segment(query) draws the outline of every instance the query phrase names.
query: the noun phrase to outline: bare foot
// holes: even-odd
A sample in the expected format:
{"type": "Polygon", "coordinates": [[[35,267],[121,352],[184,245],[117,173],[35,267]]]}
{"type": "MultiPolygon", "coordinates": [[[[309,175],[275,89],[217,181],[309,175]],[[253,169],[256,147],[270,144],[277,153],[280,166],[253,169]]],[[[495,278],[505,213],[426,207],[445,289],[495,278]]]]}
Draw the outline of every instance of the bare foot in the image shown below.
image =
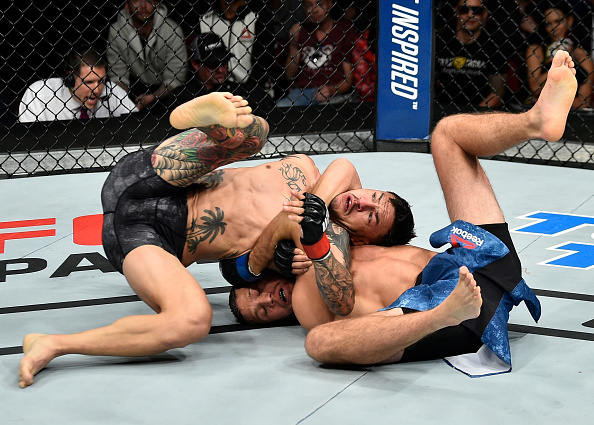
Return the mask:
{"type": "Polygon", "coordinates": [[[24,338],[23,345],[24,357],[21,359],[19,373],[19,387],[24,388],[33,384],[33,376],[45,367],[52,359],[56,357],[50,345],[50,336],[42,334],[29,334],[24,338]]]}
{"type": "Polygon", "coordinates": [[[447,298],[441,305],[444,309],[444,312],[447,316],[448,326],[455,326],[466,320],[473,319],[479,316],[482,303],[482,298],[480,292],[480,287],[477,286],[474,278],[466,266],[461,266],[459,272],[459,279],[457,285],[447,298]]]}
{"type": "Polygon", "coordinates": [[[568,113],[573,103],[577,90],[577,81],[575,76],[576,72],[573,61],[568,52],[560,50],[555,55],[548,73],[547,80],[536,103],[529,113],[532,114],[532,118],[540,130],[540,138],[553,142],[559,140],[562,136],[564,132],[568,113]]]}
{"type": "Polygon", "coordinates": [[[175,108],[170,115],[170,122],[173,127],[181,130],[196,127],[206,127],[214,124],[218,124],[226,128],[242,128],[247,126],[253,122],[253,118],[249,115],[253,110],[248,106],[248,102],[240,96],[235,96],[230,93],[215,92],[202,96],[198,97],[175,108]]]}

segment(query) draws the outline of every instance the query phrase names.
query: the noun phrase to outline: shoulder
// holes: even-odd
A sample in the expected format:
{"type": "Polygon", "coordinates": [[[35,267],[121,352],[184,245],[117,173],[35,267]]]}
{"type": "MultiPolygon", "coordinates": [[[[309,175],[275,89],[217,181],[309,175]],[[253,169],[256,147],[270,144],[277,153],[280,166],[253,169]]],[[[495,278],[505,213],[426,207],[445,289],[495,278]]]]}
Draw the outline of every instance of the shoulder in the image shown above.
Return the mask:
{"type": "Polygon", "coordinates": [[[62,91],[66,90],[62,79],[57,77],[44,80],[40,80],[33,83],[28,87],[27,92],[31,94],[32,92],[37,98],[50,96],[53,97],[61,97],[62,91]]]}
{"type": "Polygon", "coordinates": [[[127,94],[125,90],[113,81],[108,81],[106,84],[106,89],[108,89],[115,96],[119,98],[123,98],[123,97],[127,96],[127,94]]]}
{"type": "Polygon", "coordinates": [[[115,32],[120,30],[128,25],[128,15],[125,9],[120,9],[116,17],[112,22],[110,25],[110,32],[115,32]]]}
{"type": "Polygon", "coordinates": [[[292,165],[301,167],[308,171],[316,173],[319,175],[319,170],[312,158],[307,155],[301,154],[293,154],[295,155],[290,155],[283,158],[279,162],[292,164],[292,165]]]}
{"type": "Polygon", "coordinates": [[[41,91],[45,86],[46,88],[46,81],[44,80],[38,80],[33,83],[27,88],[26,92],[31,92],[35,93],[41,91]]]}
{"type": "Polygon", "coordinates": [[[302,327],[309,330],[318,325],[335,320],[335,315],[331,313],[321,297],[316,282],[314,271],[310,270],[307,274],[299,276],[292,292],[292,303],[294,313],[302,327]]]}
{"type": "Polygon", "coordinates": [[[315,164],[312,159],[308,155],[302,154],[291,154],[281,159],[280,161],[287,162],[305,162],[315,164]]]}
{"type": "Polygon", "coordinates": [[[220,20],[222,20],[221,19],[217,11],[213,9],[212,9],[203,14],[200,20],[203,21],[208,20],[206,21],[220,20]]]}
{"type": "Polygon", "coordinates": [[[365,245],[361,246],[355,246],[351,248],[351,253],[353,261],[375,261],[388,262],[403,261],[412,263],[423,268],[436,253],[436,252],[422,248],[410,245],[399,245],[390,247],[386,247],[370,245],[365,245]]]}

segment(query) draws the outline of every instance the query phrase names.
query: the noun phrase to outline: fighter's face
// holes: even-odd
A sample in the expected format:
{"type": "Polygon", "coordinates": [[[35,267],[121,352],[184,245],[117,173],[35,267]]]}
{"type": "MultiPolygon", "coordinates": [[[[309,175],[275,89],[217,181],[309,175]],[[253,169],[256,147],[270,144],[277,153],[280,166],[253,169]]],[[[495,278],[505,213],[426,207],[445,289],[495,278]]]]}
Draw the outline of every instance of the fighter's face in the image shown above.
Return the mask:
{"type": "Polygon", "coordinates": [[[378,244],[388,233],[392,226],[395,219],[395,211],[390,201],[393,197],[390,193],[377,190],[365,189],[357,189],[340,194],[333,199],[329,206],[330,216],[333,221],[347,229],[351,237],[351,241],[354,245],[373,244],[378,244]]]}
{"type": "Polygon", "coordinates": [[[279,277],[260,281],[250,287],[236,289],[236,305],[247,322],[251,324],[271,322],[289,317],[292,313],[292,292],[294,284],[285,279],[279,277]]]}

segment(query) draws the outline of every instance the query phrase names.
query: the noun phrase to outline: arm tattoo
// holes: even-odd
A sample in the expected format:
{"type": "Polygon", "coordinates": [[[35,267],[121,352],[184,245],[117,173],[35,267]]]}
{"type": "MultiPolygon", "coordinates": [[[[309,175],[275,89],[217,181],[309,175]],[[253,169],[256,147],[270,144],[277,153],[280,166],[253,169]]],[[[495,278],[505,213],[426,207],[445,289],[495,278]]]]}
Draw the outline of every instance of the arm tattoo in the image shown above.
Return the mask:
{"type": "Polygon", "coordinates": [[[154,152],[152,159],[152,165],[158,175],[175,186],[184,187],[194,183],[202,176],[220,167],[246,158],[260,151],[265,142],[268,131],[268,124],[260,118],[254,118],[253,123],[244,128],[226,128],[217,124],[204,128],[188,130],[163,142],[154,152]]]}
{"type": "Polygon", "coordinates": [[[187,230],[186,235],[189,251],[195,253],[198,247],[198,245],[210,238],[207,243],[212,243],[219,234],[224,234],[227,223],[223,221],[224,217],[224,212],[219,207],[215,207],[216,211],[208,210],[204,210],[205,215],[201,216],[202,224],[197,223],[197,219],[193,219],[191,225],[187,230]]]}
{"type": "Polygon", "coordinates": [[[318,288],[322,297],[332,313],[341,316],[346,316],[352,311],[355,299],[355,293],[351,274],[348,269],[332,255],[323,260],[314,262],[316,280],[318,288]]]}
{"type": "Polygon", "coordinates": [[[314,262],[315,275],[318,288],[322,297],[332,313],[341,316],[346,316],[351,312],[354,306],[355,298],[355,293],[352,275],[350,272],[350,263],[351,259],[350,250],[350,238],[348,232],[343,228],[333,223],[325,230],[331,244],[338,248],[343,258],[335,257],[332,251],[326,259],[314,262]]]}
{"type": "Polygon", "coordinates": [[[330,241],[331,245],[334,245],[341,253],[343,257],[341,260],[342,263],[347,270],[350,270],[351,257],[350,244],[350,236],[345,228],[334,223],[330,221],[330,225],[325,232],[330,241]]]}

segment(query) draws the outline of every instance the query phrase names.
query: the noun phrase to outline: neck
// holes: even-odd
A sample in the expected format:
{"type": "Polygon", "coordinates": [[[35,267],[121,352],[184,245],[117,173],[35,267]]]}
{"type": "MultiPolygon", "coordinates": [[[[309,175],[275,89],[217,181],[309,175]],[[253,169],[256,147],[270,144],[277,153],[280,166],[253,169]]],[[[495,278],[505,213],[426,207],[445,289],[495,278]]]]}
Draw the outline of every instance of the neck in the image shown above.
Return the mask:
{"type": "Polygon", "coordinates": [[[482,32],[482,30],[480,27],[477,31],[473,32],[470,31],[464,27],[462,27],[457,30],[456,35],[459,40],[464,44],[470,44],[474,42],[478,39],[482,32]]]}
{"type": "Polygon", "coordinates": [[[322,31],[326,34],[328,34],[333,27],[334,27],[335,23],[330,17],[326,18],[321,22],[320,22],[317,29],[322,31]]]}
{"type": "Polygon", "coordinates": [[[221,1],[221,4],[224,18],[230,21],[236,20],[237,14],[241,6],[240,3],[236,2],[231,2],[233,3],[227,5],[226,1],[221,1]]]}
{"type": "Polygon", "coordinates": [[[133,22],[134,27],[136,28],[139,35],[145,40],[147,40],[153,28],[154,18],[151,18],[151,19],[143,23],[133,22]]]}

